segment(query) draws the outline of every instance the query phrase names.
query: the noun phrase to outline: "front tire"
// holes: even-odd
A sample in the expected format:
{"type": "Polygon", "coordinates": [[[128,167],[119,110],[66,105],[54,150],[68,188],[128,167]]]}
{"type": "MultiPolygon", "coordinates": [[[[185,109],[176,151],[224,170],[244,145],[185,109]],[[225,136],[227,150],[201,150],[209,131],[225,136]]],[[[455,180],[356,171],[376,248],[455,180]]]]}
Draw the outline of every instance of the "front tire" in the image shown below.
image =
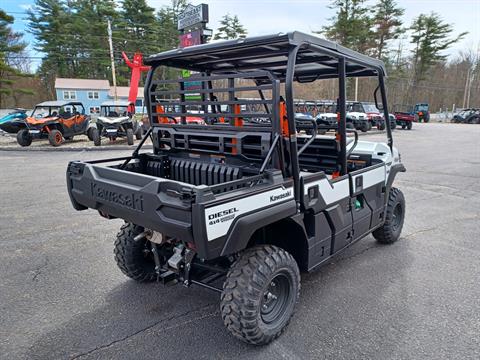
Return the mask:
{"type": "Polygon", "coordinates": [[[135,132],[135,136],[137,140],[141,140],[142,138],[142,129],[139,125],[137,128],[136,134],[135,132]]]}
{"type": "Polygon", "coordinates": [[[100,146],[101,144],[101,139],[100,134],[97,128],[92,128],[90,132],[91,133],[91,137],[94,144],[94,146],[100,146]]]}
{"type": "Polygon", "coordinates": [[[151,282],[156,280],[155,263],[151,251],[150,242],[146,239],[135,241],[134,238],[145,230],[141,227],[130,223],[126,223],[121,227],[114,245],[114,257],[117,265],[124,274],[134,280],[140,282],[151,282]]]}
{"type": "Polygon", "coordinates": [[[407,130],[411,130],[412,128],[412,122],[410,121],[408,122],[406,128],[407,126],[407,130]]]}
{"type": "Polygon", "coordinates": [[[56,129],[52,129],[48,135],[48,139],[50,144],[55,147],[57,147],[61,145],[63,141],[63,137],[62,133],[58,130],[56,129]]]}
{"type": "Polygon", "coordinates": [[[399,189],[392,187],[390,190],[386,211],[385,221],[383,226],[373,231],[373,235],[378,242],[384,244],[390,244],[395,242],[399,239],[403,226],[405,214],[405,199],[403,193],[399,189]]]}
{"type": "Polygon", "coordinates": [[[128,128],[126,131],[127,143],[129,145],[133,145],[134,143],[134,138],[133,129],[128,128]]]}
{"type": "Polygon", "coordinates": [[[27,129],[23,129],[19,131],[16,136],[18,144],[23,147],[30,146],[32,142],[32,137],[27,129]]]}
{"type": "Polygon", "coordinates": [[[231,267],[224,282],[220,305],[222,317],[224,324],[233,335],[241,340],[250,344],[261,345],[269,343],[279,336],[288,324],[292,315],[299,296],[300,286],[300,276],[298,266],[292,255],[280,248],[270,245],[263,245],[250,248],[242,252],[240,256],[231,267]]]}

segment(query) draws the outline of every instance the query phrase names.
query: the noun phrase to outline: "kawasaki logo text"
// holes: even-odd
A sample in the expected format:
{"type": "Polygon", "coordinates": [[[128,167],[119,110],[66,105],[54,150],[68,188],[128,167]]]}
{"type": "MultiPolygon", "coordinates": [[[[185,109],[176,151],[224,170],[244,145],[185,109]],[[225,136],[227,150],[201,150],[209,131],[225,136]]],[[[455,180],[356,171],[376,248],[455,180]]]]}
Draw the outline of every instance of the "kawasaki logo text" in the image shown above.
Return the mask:
{"type": "Polygon", "coordinates": [[[144,211],[143,204],[143,196],[134,194],[135,193],[126,194],[106,189],[101,187],[95,183],[91,183],[91,192],[93,197],[97,199],[109,202],[121,206],[129,208],[133,210],[142,212],[144,211]]]}
{"type": "Polygon", "coordinates": [[[286,192],[278,195],[274,195],[270,196],[270,202],[272,202],[286,198],[290,196],[291,195],[291,191],[290,190],[286,192]]]}

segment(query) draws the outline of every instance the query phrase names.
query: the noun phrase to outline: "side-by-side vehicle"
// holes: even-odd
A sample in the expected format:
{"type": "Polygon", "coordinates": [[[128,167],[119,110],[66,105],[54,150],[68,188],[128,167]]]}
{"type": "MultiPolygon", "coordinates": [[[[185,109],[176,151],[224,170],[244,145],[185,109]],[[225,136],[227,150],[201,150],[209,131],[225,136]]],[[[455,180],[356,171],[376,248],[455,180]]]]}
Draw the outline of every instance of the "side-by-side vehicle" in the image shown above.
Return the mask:
{"type": "Polygon", "coordinates": [[[64,140],[72,140],[75,135],[87,134],[86,133],[90,123],[90,117],[85,114],[85,110],[82,103],[74,101],[47,101],[36,105],[31,115],[24,119],[25,127],[17,132],[17,143],[22,146],[27,146],[31,145],[33,139],[42,139],[47,138],[52,146],[60,146],[64,140]]]}
{"type": "Polygon", "coordinates": [[[226,327],[236,337],[250,344],[266,344],[278,337],[286,327],[293,313],[300,294],[301,272],[313,271],[360,239],[371,234],[382,244],[391,244],[399,239],[405,217],[405,200],[401,191],[393,185],[396,174],[405,171],[398,151],[393,145],[390,123],[386,123],[386,143],[359,140],[357,130],[346,128],[346,78],[351,77],[374,77],[379,83],[374,95],[377,106],[388,119],[384,63],[325,40],[298,32],[212,43],[164,52],[149,57],[145,62],[151,66],[145,85],[145,99],[151,125],[150,129],[131,156],[91,161],[71,161],[67,169],[67,187],[73,207],[78,210],[95,209],[106,219],[120,218],[125,221],[116,238],[114,247],[115,259],[121,271],[134,280],[144,282],[180,283],[187,287],[194,284],[220,293],[220,314],[226,327]],[[309,134],[296,126],[294,100],[294,83],[303,84],[326,79],[338,79],[338,122],[335,133],[319,135],[317,121],[310,121],[314,130],[309,134]],[[176,76],[166,80],[164,67],[191,70],[193,75],[185,79],[176,76]],[[187,123],[189,104],[203,108],[195,116],[205,120],[203,125],[187,123]],[[151,137],[154,150],[141,152],[142,144],[151,137]],[[185,87],[185,81],[195,81],[200,85],[191,91],[185,87]],[[259,93],[259,99],[251,99],[251,92],[259,93]],[[192,99],[188,94],[200,94],[192,99]]]}

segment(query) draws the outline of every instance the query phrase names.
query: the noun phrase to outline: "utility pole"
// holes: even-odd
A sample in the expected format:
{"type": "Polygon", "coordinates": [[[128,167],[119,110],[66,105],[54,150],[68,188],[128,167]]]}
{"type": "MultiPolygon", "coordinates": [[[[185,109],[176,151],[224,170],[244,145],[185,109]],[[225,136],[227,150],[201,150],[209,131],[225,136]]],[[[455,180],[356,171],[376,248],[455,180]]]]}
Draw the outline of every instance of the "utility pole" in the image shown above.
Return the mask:
{"type": "Polygon", "coordinates": [[[111,62],[112,76],[114,91],[114,99],[116,102],[117,98],[117,94],[116,77],[113,48],[111,24],[110,19],[107,19],[108,29],[108,38],[111,62]]]}
{"type": "Polygon", "coordinates": [[[463,104],[463,108],[466,108],[467,106],[467,96],[469,88],[470,80],[470,74],[471,66],[469,65],[467,72],[465,87],[464,91],[463,104]]]}
{"type": "Polygon", "coordinates": [[[355,101],[358,101],[358,93],[359,79],[357,76],[355,79],[355,101]]]}

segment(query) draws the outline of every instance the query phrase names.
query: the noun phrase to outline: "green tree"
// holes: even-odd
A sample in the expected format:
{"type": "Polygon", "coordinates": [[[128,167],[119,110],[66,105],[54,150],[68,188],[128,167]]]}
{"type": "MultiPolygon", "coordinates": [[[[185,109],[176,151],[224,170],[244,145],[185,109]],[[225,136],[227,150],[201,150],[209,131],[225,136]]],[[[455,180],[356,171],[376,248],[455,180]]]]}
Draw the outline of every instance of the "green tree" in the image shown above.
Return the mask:
{"type": "Polygon", "coordinates": [[[69,17],[65,4],[59,0],[36,0],[33,8],[27,11],[28,15],[27,29],[35,38],[34,49],[44,54],[41,65],[37,71],[42,81],[46,87],[50,96],[54,95],[53,86],[56,76],[66,77],[73,76],[73,70],[71,64],[64,59],[68,43],[67,31],[66,27],[69,17]]]}
{"type": "Polygon", "coordinates": [[[397,6],[395,0],[379,0],[374,9],[373,21],[375,45],[374,55],[380,59],[384,58],[387,54],[389,41],[399,38],[404,31],[402,28],[402,22],[401,18],[404,13],[404,9],[397,6]]]}
{"type": "Polygon", "coordinates": [[[161,46],[161,50],[167,50],[172,49],[178,47],[179,41],[179,32],[177,27],[178,17],[180,13],[182,13],[189,4],[189,1],[185,0],[172,0],[170,5],[162,7],[159,11],[157,15],[158,22],[160,30],[159,37],[159,45],[161,46]]]}
{"type": "Polygon", "coordinates": [[[230,14],[225,14],[220,22],[221,26],[218,28],[216,33],[214,37],[215,40],[220,39],[226,40],[230,39],[245,38],[247,34],[247,30],[244,27],[240,22],[238,16],[236,15],[231,16],[230,14]]]}
{"type": "Polygon", "coordinates": [[[326,38],[336,42],[351,49],[363,52],[367,52],[373,47],[372,40],[372,20],[369,15],[369,11],[365,4],[365,0],[333,0],[329,7],[336,10],[336,15],[330,19],[330,24],[324,27],[318,32],[326,36],[326,38]]]}
{"type": "Polygon", "coordinates": [[[462,33],[455,37],[451,37],[453,29],[451,24],[444,23],[438,14],[433,12],[428,15],[422,14],[414,19],[410,29],[412,33],[410,42],[415,45],[412,52],[413,58],[413,77],[410,104],[411,102],[411,106],[416,99],[416,88],[419,82],[425,79],[430,68],[435,64],[446,59],[447,56],[442,52],[463,38],[467,33],[462,33]]]}
{"type": "MultiPolygon", "coordinates": [[[[74,67],[74,71],[75,77],[80,77],[102,79],[107,79],[111,80],[111,64],[109,54],[109,50],[107,30],[107,23],[109,18],[113,24],[119,23],[119,13],[115,10],[116,6],[114,0],[75,0],[70,2],[70,10],[71,8],[70,20],[67,26],[67,31],[69,42],[69,51],[68,56],[74,67]]],[[[117,32],[114,32],[113,38],[117,37],[117,32]]],[[[120,56],[116,56],[120,62],[120,56]]]]}
{"type": "Polygon", "coordinates": [[[19,69],[11,65],[15,62],[15,58],[21,56],[26,47],[26,43],[22,39],[23,35],[22,33],[13,31],[10,25],[14,23],[14,18],[6,13],[6,12],[0,9],[0,106],[3,106],[9,97],[13,97],[17,94],[33,94],[28,89],[16,88],[14,79],[24,75],[19,69]]]}
{"type": "MultiPolygon", "coordinates": [[[[159,52],[161,48],[158,41],[160,37],[160,29],[159,24],[155,16],[155,9],[147,5],[146,0],[124,0],[122,3],[122,8],[119,14],[119,20],[118,24],[113,24],[116,33],[115,48],[119,55],[123,50],[131,59],[134,52],[140,52],[146,56],[159,52]]],[[[125,64],[122,59],[117,66],[117,77],[120,83],[126,82],[130,77],[130,70],[125,64]]]]}

